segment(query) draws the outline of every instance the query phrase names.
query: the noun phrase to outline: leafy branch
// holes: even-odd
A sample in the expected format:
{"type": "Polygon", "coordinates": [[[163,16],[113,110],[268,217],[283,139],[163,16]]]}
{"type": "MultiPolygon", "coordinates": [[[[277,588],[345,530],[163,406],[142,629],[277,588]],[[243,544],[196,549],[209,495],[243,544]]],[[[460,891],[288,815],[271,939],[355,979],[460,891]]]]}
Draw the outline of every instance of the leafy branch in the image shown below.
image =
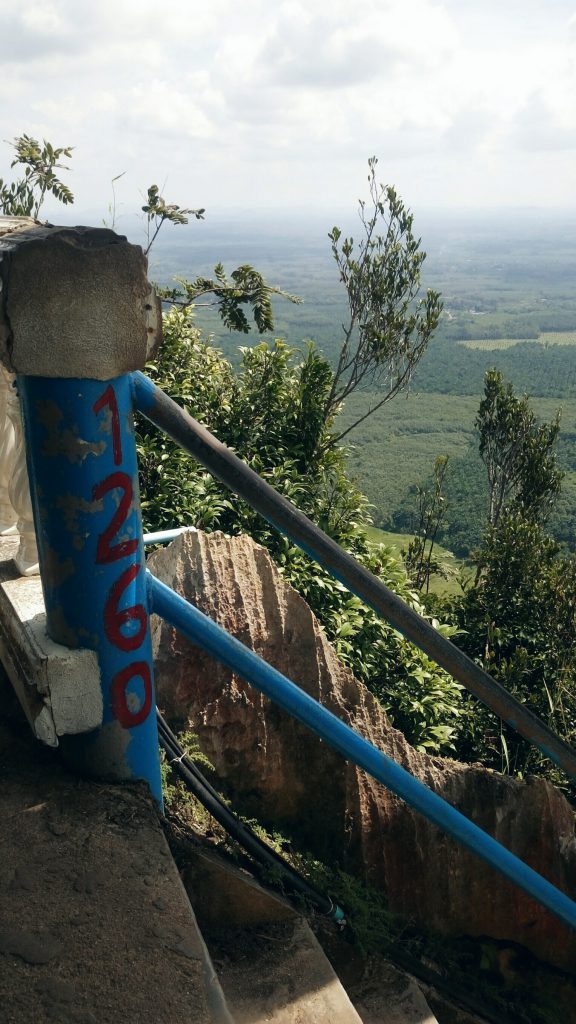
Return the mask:
{"type": "Polygon", "coordinates": [[[166,221],[175,224],[187,224],[189,215],[193,216],[196,220],[204,219],[205,209],[180,208],[177,204],[170,204],[161,196],[157,185],[151,185],[147,191],[147,203],[141,207],[147,217],[148,225],[147,247],[144,255],[148,254],[159,232],[166,221]]]}
{"type": "Polygon", "coordinates": [[[243,264],[227,276],[221,262],[214,267],[214,278],[199,276],[193,281],[177,278],[178,287],[173,289],[158,289],[158,293],[163,300],[184,309],[197,304],[198,299],[208,295],[213,295],[216,301],[209,305],[216,305],[221,319],[228,329],[247,334],[250,330],[250,324],[242,306],[247,305],[252,308],[255,323],[260,334],[274,329],[274,321],[271,296],[275,295],[283,297],[296,304],[301,303],[302,299],[266,282],[261,274],[250,265],[243,264]]]}
{"type": "Polygon", "coordinates": [[[382,388],[382,397],[362,416],[338,435],[333,435],[331,443],[336,444],[364,420],[408,385],[438,323],[442,309],[439,292],[428,289],[424,298],[419,299],[421,268],[426,256],[413,232],[413,217],[392,187],[379,184],[376,178],[377,159],[373,157],[368,160],[370,203],[360,200],[359,213],[363,234],[357,245],[352,237],[343,237],[339,227],[334,227],[328,236],[348,301],[347,323],[342,324],[343,339],[331,389],[326,399],[324,415],[328,422],[348,396],[358,389],[366,386],[382,388]]]}
{"type": "Polygon", "coordinates": [[[55,148],[44,139],[42,145],[35,139],[25,134],[15,138],[11,145],[16,154],[11,163],[11,167],[24,166],[24,176],[15,182],[7,183],[0,179],[0,213],[11,216],[32,216],[37,219],[46,196],[50,194],[65,205],[72,204],[75,199],[70,189],[56,175],[55,168],[69,170],[68,166],[61,162],[62,157],[71,159],[73,147],[63,147],[55,148]]]}

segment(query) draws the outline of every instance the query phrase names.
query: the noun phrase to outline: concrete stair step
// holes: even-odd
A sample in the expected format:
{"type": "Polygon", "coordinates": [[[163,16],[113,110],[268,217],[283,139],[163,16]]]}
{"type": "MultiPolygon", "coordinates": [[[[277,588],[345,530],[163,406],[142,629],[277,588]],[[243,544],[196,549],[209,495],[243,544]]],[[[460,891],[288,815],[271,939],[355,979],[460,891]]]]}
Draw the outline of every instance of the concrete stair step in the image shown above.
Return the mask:
{"type": "Polygon", "coordinates": [[[185,857],[184,883],[192,902],[235,1024],[414,1024],[438,1024],[416,982],[388,964],[383,974],[346,992],[307,921],[290,904],[259,886],[255,881],[214,854],[188,848],[185,857]]]}
{"type": "MultiPolygon", "coordinates": [[[[3,1024],[155,1024],[233,1024],[220,984],[162,830],[155,807],[143,787],[98,785],[74,778],[59,765],[52,751],[32,739],[24,721],[19,727],[1,713],[0,722],[0,1018],[3,1024]]],[[[0,691],[0,709],[4,712],[9,697],[7,683],[0,691]]]]}
{"type": "Polygon", "coordinates": [[[236,1024],[301,1024],[306,1021],[321,1024],[362,1024],[358,1015],[305,920],[296,918],[295,920],[235,931],[216,939],[208,937],[207,941],[226,1000],[236,1024]]]}
{"type": "MultiPolygon", "coordinates": [[[[104,1024],[121,1019],[129,1024],[289,1024],[435,1024],[416,984],[396,971],[351,1001],[306,921],[291,907],[218,858],[199,853],[188,858],[185,893],[149,799],[131,796],[131,790],[72,782],[46,750],[29,739],[21,744],[24,760],[36,765],[32,772],[12,776],[0,791],[0,816],[21,820],[24,829],[0,843],[0,896],[10,894],[0,906],[0,1003],[7,1011],[6,1024],[42,1024],[66,1019],[67,1024],[104,1024]],[[57,950],[42,965],[25,961],[26,942],[57,950]],[[119,827],[92,826],[85,828],[93,815],[97,821],[109,817],[119,827]],[[190,902],[199,916],[201,933],[190,902]],[[80,785],[81,801],[74,795],[80,785]]],[[[101,698],[97,665],[92,651],[73,651],[53,643],[46,635],[43,597],[39,577],[20,578],[11,561],[18,541],[4,537],[0,541],[0,657],[36,737],[54,748],[62,735],[88,731],[101,721],[101,698]]],[[[11,761],[9,731],[0,727],[0,757],[11,761]]]]}
{"type": "Polygon", "coordinates": [[[188,847],[183,880],[201,927],[235,1024],[305,1024],[363,1024],[307,922],[288,902],[264,889],[252,878],[215,854],[188,847]]]}
{"type": "Polygon", "coordinates": [[[390,964],[386,963],[377,975],[363,980],[349,989],[349,995],[364,1024],[439,1024],[427,1001],[418,984],[411,978],[390,964]]]}

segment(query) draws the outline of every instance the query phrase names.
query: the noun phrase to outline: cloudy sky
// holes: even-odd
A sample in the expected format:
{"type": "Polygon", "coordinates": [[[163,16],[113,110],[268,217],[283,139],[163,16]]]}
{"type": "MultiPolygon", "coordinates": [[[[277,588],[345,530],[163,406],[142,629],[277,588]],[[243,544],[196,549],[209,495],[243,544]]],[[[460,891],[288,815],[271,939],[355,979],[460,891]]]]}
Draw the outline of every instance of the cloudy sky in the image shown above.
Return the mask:
{"type": "MultiPolygon", "coordinates": [[[[378,154],[381,179],[394,184],[413,209],[437,207],[551,206],[576,208],[576,0],[285,0],[208,0],[0,0],[0,61],[1,67],[0,140],[23,132],[75,147],[70,178],[79,209],[105,210],[110,197],[110,178],[126,171],[118,186],[119,202],[139,206],[139,192],[154,180],[164,186],[168,199],[211,209],[272,207],[290,210],[310,206],[342,210],[363,191],[367,156],[378,154]]],[[[9,148],[0,146],[0,177],[9,175],[9,148]]]]}

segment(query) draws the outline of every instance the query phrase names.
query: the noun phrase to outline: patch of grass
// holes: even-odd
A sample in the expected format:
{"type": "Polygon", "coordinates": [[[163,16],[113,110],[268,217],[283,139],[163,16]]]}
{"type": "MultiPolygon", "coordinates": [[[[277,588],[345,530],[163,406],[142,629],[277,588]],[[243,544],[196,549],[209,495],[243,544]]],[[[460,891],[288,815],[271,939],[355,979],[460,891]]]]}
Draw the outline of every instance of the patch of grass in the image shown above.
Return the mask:
{"type": "Polygon", "coordinates": [[[567,332],[543,332],[538,339],[542,344],[567,345],[576,345],[576,331],[569,331],[567,332]]]}
{"type": "MultiPolygon", "coordinates": [[[[435,556],[454,569],[456,576],[446,579],[439,577],[431,577],[429,592],[441,596],[449,596],[460,595],[462,591],[460,580],[466,564],[446,548],[437,544],[434,549],[435,556]]],[[[402,558],[402,549],[407,550],[409,543],[413,538],[413,534],[401,533],[395,533],[374,527],[366,527],[365,531],[371,543],[384,545],[391,550],[395,557],[402,558]]]]}
{"type": "Polygon", "coordinates": [[[576,331],[561,332],[563,331],[541,332],[537,339],[533,338],[518,339],[514,338],[479,339],[458,341],[458,344],[465,348],[486,351],[496,351],[508,349],[517,345],[538,343],[544,345],[576,345],[576,331]]]}
{"type": "MultiPolygon", "coordinates": [[[[212,830],[216,824],[209,812],[191,792],[169,763],[165,751],[161,749],[160,765],[163,796],[167,813],[176,817],[194,830],[203,834],[212,830]]],[[[177,737],[186,755],[196,764],[207,779],[214,782],[215,768],[200,748],[197,735],[188,729],[180,733],[177,737]]]]}
{"type": "Polygon", "coordinates": [[[457,343],[468,349],[476,349],[484,351],[494,351],[507,349],[519,344],[523,344],[529,342],[533,342],[537,339],[522,339],[501,338],[497,339],[479,339],[462,341],[457,343]]]}

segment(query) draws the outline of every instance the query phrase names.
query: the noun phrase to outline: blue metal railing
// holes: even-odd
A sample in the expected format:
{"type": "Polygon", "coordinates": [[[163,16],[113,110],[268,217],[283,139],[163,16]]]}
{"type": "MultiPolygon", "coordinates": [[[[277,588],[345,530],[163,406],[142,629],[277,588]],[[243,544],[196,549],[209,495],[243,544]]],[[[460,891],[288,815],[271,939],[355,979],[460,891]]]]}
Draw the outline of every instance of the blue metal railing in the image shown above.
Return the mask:
{"type": "Polygon", "coordinates": [[[150,607],[239,673],[353,761],[537,899],[576,930],[576,904],[412,776],[162,584],[145,578],[132,407],[136,408],[179,443],[228,486],[465,685],[526,738],[534,742],[570,775],[576,779],[576,753],[482,670],[245,465],[140,372],[105,381],[18,377],[25,427],[31,491],[49,633],[57,641],[71,647],[92,647],[98,656],[104,711],[102,727],[89,735],[76,737],[75,745],[94,774],[145,779],[161,803],[161,794],[149,624],[150,607]]]}
{"type": "Polygon", "coordinates": [[[576,930],[576,903],[509,851],[408,772],[362,737],[284,676],[167,586],[147,573],[150,610],[161,616],[194,643],[228,666],[322,738],[346,758],[370,774],[430,820],[525,890],[569,925],[576,930]]]}
{"type": "Polygon", "coordinates": [[[133,373],[132,380],[135,406],[150,420],[190,453],[216,477],[327,570],[482,701],[496,714],[576,780],[576,752],[478,665],[442,635],[428,622],[313,523],[290,502],[276,491],[141,373],[133,373]]]}
{"type": "Polygon", "coordinates": [[[186,532],[195,532],[195,527],[180,527],[171,529],[148,533],[144,533],[143,538],[143,544],[146,546],[156,544],[160,544],[169,542],[186,532]]]}
{"type": "MultiPolygon", "coordinates": [[[[388,604],[386,617],[445,667],[458,668],[457,678],[468,684],[480,680],[485,702],[495,710],[505,707],[507,721],[514,726],[519,720],[521,732],[538,745],[576,778],[576,753],[492,679],[346,553],[183,410],[141,373],[132,374],[135,405],[144,415],[194,455],[209,470],[330,571],[382,614],[382,595],[388,604]],[[431,631],[433,652],[427,642],[431,631]]],[[[162,616],[187,637],[233,669],[340,752],[461,843],[529,893],[571,927],[576,929],[576,903],[340,720],[165,585],[148,575],[148,589],[151,610],[162,616]]]]}

